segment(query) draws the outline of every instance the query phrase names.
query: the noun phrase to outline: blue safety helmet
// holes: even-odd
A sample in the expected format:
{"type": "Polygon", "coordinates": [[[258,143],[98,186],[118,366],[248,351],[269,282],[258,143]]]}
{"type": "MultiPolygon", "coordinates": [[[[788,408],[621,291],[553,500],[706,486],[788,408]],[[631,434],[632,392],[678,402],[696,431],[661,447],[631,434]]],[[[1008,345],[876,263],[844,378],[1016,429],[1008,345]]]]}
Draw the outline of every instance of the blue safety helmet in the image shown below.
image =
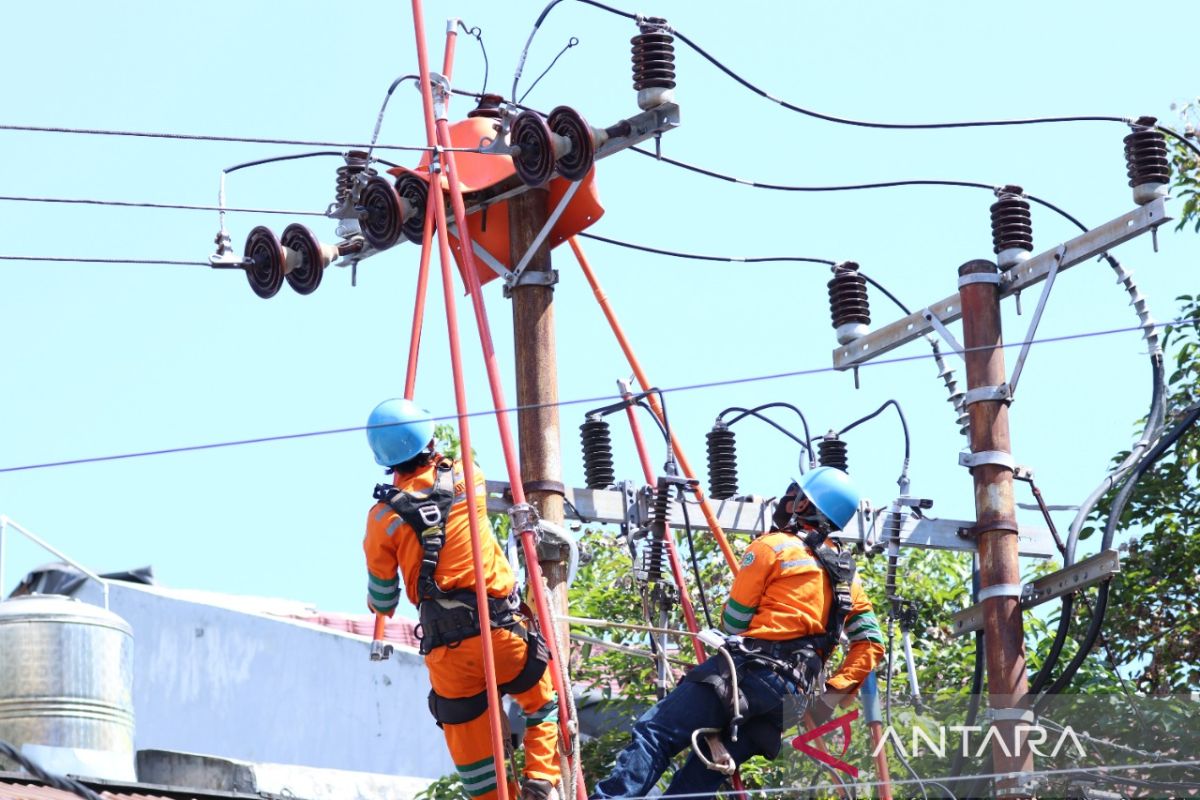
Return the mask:
{"type": "Polygon", "coordinates": [[[836,529],[842,529],[852,519],[860,504],[860,494],[848,475],[842,470],[833,467],[821,466],[801,475],[796,483],[803,492],[836,529]]]}
{"type": "Polygon", "coordinates": [[[435,424],[429,413],[409,400],[401,398],[394,398],[383,401],[372,411],[367,424],[367,438],[377,463],[382,466],[389,467],[409,460],[423,451],[433,438],[435,424]]]}

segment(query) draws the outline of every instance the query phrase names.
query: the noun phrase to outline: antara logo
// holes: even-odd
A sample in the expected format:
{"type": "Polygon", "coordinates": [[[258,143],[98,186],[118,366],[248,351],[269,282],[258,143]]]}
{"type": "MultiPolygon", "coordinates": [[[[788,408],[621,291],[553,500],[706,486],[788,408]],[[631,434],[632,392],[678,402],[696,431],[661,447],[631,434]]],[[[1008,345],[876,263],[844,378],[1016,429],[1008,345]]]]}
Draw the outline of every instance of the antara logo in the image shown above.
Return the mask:
{"type": "MultiPolygon", "coordinates": [[[[1007,756],[1012,756],[1017,749],[1013,740],[1006,739],[997,727],[951,725],[937,727],[937,740],[923,726],[917,725],[911,729],[911,749],[906,751],[902,737],[891,726],[885,727],[878,743],[871,754],[876,757],[890,738],[895,750],[905,758],[922,756],[922,739],[929,752],[943,758],[947,755],[947,731],[958,735],[960,740],[959,752],[964,757],[981,757],[991,748],[993,742],[1007,756]],[[983,737],[976,748],[972,751],[972,735],[982,733],[983,737]]],[[[1087,757],[1086,752],[1077,735],[1069,725],[1062,728],[1051,749],[1045,752],[1043,748],[1051,738],[1047,729],[1039,725],[1017,724],[1014,728],[1013,739],[1018,742],[1023,740],[1030,753],[1037,757],[1055,757],[1068,745],[1073,747],[1079,757],[1087,757]]]]}
{"type": "Polygon", "coordinates": [[[826,733],[841,728],[843,736],[843,746],[840,756],[844,756],[848,750],[851,742],[851,722],[859,717],[858,709],[831,720],[793,739],[791,743],[794,748],[831,767],[844,772],[857,779],[859,772],[857,768],[838,757],[834,757],[824,750],[823,745],[815,747],[808,744],[811,740],[818,739],[826,733]]]}
{"type": "MultiPolygon", "coordinates": [[[[994,727],[954,725],[938,727],[935,739],[931,732],[918,724],[911,729],[911,748],[906,748],[902,737],[892,726],[887,726],[871,754],[872,758],[877,758],[889,739],[895,751],[904,758],[922,756],[922,740],[929,753],[945,758],[947,751],[947,731],[957,734],[960,740],[960,754],[965,757],[982,757],[995,742],[1005,755],[1011,756],[1017,748],[994,727]],[[971,748],[972,734],[984,735],[975,749],[971,748]]],[[[851,722],[859,717],[859,710],[853,710],[792,739],[791,746],[822,763],[857,779],[860,770],[841,759],[850,747],[852,736],[851,722]],[[819,743],[820,737],[834,730],[841,730],[843,744],[839,756],[832,755],[819,743]]],[[[1023,741],[1033,755],[1041,758],[1057,756],[1065,747],[1073,747],[1079,757],[1086,757],[1087,753],[1071,726],[1061,728],[1051,750],[1042,749],[1051,739],[1049,731],[1039,725],[1018,724],[1014,728],[1015,741],[1023,741]]]]}

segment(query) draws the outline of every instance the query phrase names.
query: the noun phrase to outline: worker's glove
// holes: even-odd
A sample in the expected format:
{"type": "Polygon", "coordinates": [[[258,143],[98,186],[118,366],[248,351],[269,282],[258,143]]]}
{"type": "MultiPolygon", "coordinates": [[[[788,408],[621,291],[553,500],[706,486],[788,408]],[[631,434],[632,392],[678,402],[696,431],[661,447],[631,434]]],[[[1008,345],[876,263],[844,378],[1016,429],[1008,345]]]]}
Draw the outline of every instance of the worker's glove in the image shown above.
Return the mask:
{"type": "Polygon", "coordinates": [[[825,691],[814,699],[809,711],[814,727],[818,727],[831,719],[836,711],[839,705],[845,698],[847,694],[832,689],[827,686],[825,691]]]}

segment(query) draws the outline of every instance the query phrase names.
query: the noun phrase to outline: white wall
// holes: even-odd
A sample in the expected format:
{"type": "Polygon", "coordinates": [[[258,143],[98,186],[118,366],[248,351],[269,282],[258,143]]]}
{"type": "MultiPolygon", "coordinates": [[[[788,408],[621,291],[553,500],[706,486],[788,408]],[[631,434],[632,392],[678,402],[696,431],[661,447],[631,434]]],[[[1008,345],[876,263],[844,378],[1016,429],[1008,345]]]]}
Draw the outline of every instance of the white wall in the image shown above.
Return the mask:
{"type": "MultiPolygon", "coordinates": [[[[433,778],[453,771],[444,741],[427,710],[428,679],[422,660],[414,650],[398,646],[389,661],[371,662],[368,658],[369,643],[352,635],[174,596],[169,589],[113,583],[110,592],[110,608],[129,622],[134,633],[135,748],[164,749],[203,753],[246,760],[433,778]]],[[[90,581],[78,594],[81,599],[101,604],[100,590],[90,581]]]]}

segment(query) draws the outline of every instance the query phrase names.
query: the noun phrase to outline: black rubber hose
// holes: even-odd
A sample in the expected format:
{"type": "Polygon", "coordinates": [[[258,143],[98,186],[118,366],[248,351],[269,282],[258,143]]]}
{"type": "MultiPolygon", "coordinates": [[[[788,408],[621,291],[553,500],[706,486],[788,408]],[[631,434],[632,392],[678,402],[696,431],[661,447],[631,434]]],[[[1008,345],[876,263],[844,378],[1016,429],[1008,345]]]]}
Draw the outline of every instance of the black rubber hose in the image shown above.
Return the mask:
{"type": "MultiPolygon", "coordinates": [[[[1106,550],[1111,546],[1114,535],[1130,496],[1143,475],[1200,419],[1200,403],[1190,408],[1184,417],[1140,460],[1114,502],[1106,525],[1101,548],[1106,550]]],[[[1079,649],[1062,673],[1046,691],[1035,705],[1035,710],[1040,710],[1050,695],[1058,693],[1068,685],[1098,640],[1103,624],[1111,583],[1107,580],[1100,587],[1089,628],[1079,649]]]]}

